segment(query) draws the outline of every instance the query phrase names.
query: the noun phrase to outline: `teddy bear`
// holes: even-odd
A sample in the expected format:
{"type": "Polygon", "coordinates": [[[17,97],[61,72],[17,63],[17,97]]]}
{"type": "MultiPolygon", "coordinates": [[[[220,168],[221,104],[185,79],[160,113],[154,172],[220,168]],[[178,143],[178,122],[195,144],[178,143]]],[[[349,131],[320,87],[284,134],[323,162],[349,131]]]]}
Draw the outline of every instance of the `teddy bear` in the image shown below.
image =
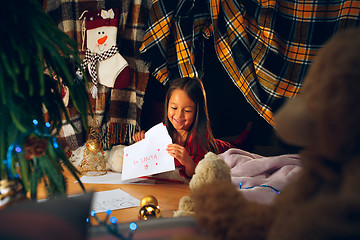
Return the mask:
{"type": "MultiPolygon", "coordinates": [[[[293,179],[270,204],[266,204],[248,200],[240,190],[229,180],[228,176],[223,179],[217,177],[202,180],[200,186],[194,187],[190,185],[191,195],[179,203],[179,214],[191,213],[194,217],[201,232],[206,232],[208,238],[219,239],[302,239],[360,239],[360,102],[360,29],[349,29],[338,33],[320,49],[308,71],[299,94],[294,98],[288,100],[275,114],[276,131],[279,137],[285,142],[302,148],[299,153],[302,168],[293,179]]],[[[195,173],[202,167],[201,160],[195,173]]],[[[210,169],[208,175],[212,174],[210,169]]]]}
{"type": "MultiPolygon", "coordinates": [[[[220,179],[227,182],[227,183],[231,183],[231,170],[229,165],[221,158],[216,154],[212,152],[208,152],[204,157],[204,159],[199,162],[195,169],[195,173],[191,179],[189,183],[189,187],[191,191],[195,191],[200,188],[205,184],[209,184],[216,180],[216,179],[220,179]]],[[[175,217],[194,216],[194,211],[195,205],[193,199],[189,196],[183,196],[179,201],[179,206],[177,211],[175,211],[173,216],[175,217]]]]}

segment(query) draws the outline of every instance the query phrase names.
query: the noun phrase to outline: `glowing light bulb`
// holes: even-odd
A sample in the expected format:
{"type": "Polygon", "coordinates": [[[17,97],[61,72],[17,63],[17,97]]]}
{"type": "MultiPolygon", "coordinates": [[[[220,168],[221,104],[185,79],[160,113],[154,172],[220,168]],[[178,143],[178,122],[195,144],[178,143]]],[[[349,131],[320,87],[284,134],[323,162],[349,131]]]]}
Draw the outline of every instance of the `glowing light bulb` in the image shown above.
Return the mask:
{"type": "Polygon", "coordinates": [[[15,151],[18,153],[22,152],[22,150],[18,145],[16,148],[15,146],[15,151]]]}
{"type": "Polygon", "coordinates": [[[116,217],[111,217],[110,220],[111,223],[114,224],[118,221],[117,220],[116,217]]]}
{"type": "Polygon", "coordinates": [[[132,230],[133,231],[137,229],[137,224],[133,222],[132,223],[131,222],[129,226],[130,230],[132,230]]]}

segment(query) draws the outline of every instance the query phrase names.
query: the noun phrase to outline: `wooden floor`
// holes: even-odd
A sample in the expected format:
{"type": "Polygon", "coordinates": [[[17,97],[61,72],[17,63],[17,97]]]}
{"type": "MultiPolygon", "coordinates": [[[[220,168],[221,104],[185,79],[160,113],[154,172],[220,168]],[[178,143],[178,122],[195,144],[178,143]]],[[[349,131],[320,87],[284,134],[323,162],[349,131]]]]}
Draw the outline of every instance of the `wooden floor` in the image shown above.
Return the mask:
{"type": "MultiPolygon", "coordinates": [[[[167,182],[156,182],[153,184],[84,184],[85,188],[87,192],[94,192],[120,189],[126,192],[132,196],[140,200],[147,195],[152,195],[156,197],[163,217],[172,217],[174,212],[178,209],[179,200],[184,196],[190,195],[190,190],[188,184],[184,184],[167,182]]],[[[111,215],[117,218],[118,222],[129,222],[138,220],[138,214],[140,207],[130,208],[112,211],[111,215]]],[[[68,186],[68,195],[81,194],[83,191],[78,183],[75,183],[75,178],[67,172],[65,172],[65,177],[67,178],[68,186]]],[[[46,194],[43,189],[39,189],[38,194],[38,199],[46,198],[46,194]]],[[[100,213],[96,215],[101,219],[105,219],[106,213],[100,213]]]]}

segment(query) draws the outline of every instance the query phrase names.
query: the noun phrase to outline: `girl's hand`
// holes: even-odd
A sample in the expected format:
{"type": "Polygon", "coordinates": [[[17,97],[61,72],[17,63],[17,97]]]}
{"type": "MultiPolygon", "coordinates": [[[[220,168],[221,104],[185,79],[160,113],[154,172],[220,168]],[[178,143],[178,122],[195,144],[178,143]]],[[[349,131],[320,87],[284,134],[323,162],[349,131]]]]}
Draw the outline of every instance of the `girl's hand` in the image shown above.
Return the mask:
{"type": "Polygon", "coordinates": [[[133,139],[136,143],[137,142],[145,138],[145,131],[143,130],[139,132],[138,132],[133,135],[133,139]]]}
{"type": "Polygon", "coordinates": [[[195,164],[193,160],[184,147],[178,144],[169,144],[166,149],[169,154],[173,157],[177,159],[185,168],[186,173],[190,178],[194,174],[196,165],[195,164]]]}

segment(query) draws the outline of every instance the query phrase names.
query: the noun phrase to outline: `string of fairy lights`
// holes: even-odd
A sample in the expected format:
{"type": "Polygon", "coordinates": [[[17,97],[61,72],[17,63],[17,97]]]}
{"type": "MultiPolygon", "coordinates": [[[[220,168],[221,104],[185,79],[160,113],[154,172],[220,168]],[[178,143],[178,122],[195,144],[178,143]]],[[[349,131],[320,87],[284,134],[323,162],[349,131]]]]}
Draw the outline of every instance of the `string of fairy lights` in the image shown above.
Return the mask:
{"type": "MultiPolygon", "coordinates": [[[[119,232],[118,228],[117,219],[116,217],[111,217],[111,210],[107,210],[106,212],[106,216],[104,220],[100,220],[98,216],[96,215],[95,211],[90,211],[90,216],[94,218],[97,221],[98,225],[103,226],[106,228],[109,233],[118,238],[124,240],[132,240],[135,232],[137,229],[137,225],[135,222],[131,222],[128,227],[129,229],[127,236],[125,236],[119,232]]],[[[86,218],[86,222],[92,227],[91,222],[89,218],[86,218]]]]}

